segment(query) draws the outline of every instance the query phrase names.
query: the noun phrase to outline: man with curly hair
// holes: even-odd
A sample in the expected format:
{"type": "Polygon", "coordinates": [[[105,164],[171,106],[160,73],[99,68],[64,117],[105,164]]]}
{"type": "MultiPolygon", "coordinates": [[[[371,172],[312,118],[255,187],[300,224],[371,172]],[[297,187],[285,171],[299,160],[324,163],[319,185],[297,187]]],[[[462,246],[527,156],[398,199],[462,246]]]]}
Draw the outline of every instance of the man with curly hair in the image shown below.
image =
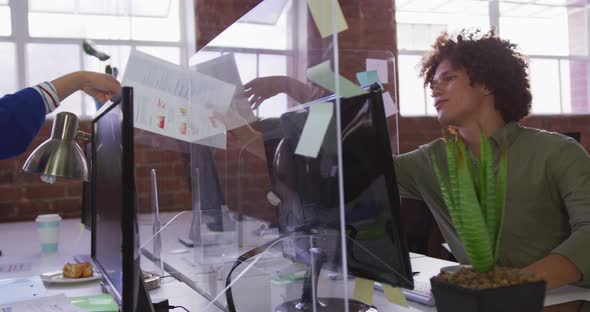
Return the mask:
{"type": "MultiPolygon", "coordinates": [[[[532,101],[525,57],[516,50],[516,45],[497,37],[493,29],[487,33],[462,31],[453,38],[447,32],[438,37],[431,52],[424,56],[421,63],[421,72],[425,86],[430,86],[439,121],[443,127],[452,129],[466,142],[474,163],[480,147],[480,130],[491,139],[496,161],[499,157],[499,145],[507,147],[508,174],[504,223],[499,244],[498,265],[521,268],[525,271],[537,273],[545,278],[550,289],[573,283],[590,287],[590,265],[588,248],[590,241],[590,158],[584,148],[572,139],[559,134],[521,126],[518,122],[529,113],[532,101]]],[[[444,140],[438,139],[409,153],[396,157],[395,163],[402,196],[424,200],[431,210],[445,238],[457,259],[464,264],[468,262],[466,254],[453,227],[438,184],[430,158],[433,151],[437,159],[445,159],[444,140]]]]}

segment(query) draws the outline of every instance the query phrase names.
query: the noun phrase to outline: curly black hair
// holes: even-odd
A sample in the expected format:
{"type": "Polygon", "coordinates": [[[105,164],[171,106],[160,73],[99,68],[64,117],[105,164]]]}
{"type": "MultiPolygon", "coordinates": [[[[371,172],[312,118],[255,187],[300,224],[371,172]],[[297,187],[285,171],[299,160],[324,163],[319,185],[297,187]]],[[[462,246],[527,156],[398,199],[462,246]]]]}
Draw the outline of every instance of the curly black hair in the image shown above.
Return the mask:
{"type": "Polygon", "coordinates": [[[488,33],[482,34],[480,30],[470,32],[464,29],[453,38],[445,32],[438,37],[432,47],[432,51],[424,55],[420,63],[420,76],[424,78],[425,88],[431,84],[438,65],[446,59],[455,67],[459,66],[465,69],[470,80],[470,84],[481,84],[490,90],[495,95],[495,107],[505,122],[519,121],[530,113],[532,98],[527,70],[528,65],[524,55],[516,51],[517,45],[496,36],[494,27],[488,33]]]}

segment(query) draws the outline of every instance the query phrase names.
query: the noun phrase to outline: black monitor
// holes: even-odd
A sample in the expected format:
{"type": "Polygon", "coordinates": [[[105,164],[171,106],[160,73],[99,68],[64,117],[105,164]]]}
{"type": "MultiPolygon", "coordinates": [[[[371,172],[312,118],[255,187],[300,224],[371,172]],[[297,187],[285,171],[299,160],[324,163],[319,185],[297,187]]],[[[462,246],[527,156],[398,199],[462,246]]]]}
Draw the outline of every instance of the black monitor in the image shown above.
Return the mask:
{"type": "MultiPolygon", "coordinates": [[[[368,93],[354,97],[340,99],[342,168],[344,196],[347,266],[349,274],[394,286],[413,289],[413,280],[408,251],[400,223],[400,200],[395,175],[392,153],[382,98],[381,89],[375,84],[368,93]]],[[[308,117],[311,105],[281,115],[281,126],[284,136],[276,150],[273,162],[273,191],[281,200],[279,211],[279,230],[283,236],[291,234],[304,234],[302,239],[293,239],[283,244],[283,252],[295,261],[338,271],[342,269],[338,166],[336,123],[333,117],[317,158],[298,155],[295,151],[308,117]]],[[[276,311],[293,311],[294,304],[311,304],[302,301],[309,300],[310,286],[305,283],[302,300],[284,303],[276,311]]],[[[334,300],[330,310],[343,308],[334,300]]],[[[333,96],[316,102],[335,102],[333,96]]],[[[330,300],[323,298],[322,302],[330,306],[330,300]]],[[[349,302],[350,311],[356,310],[349,302]]]]}
{"type": "Polygon", "coordinates": [[[152,307],[139,269],[137,224],[136,219],[137,206],[135,193],[134,170],[133,89],[124,86],[120,100],[113,103],[105,104],[97,113],[92,122],[92,173],[91,177],[93,214],[92,219],[92,259],[97,269],[101,272],[105,286],[120,306],[122,311],[150,311],[152,307]]]}

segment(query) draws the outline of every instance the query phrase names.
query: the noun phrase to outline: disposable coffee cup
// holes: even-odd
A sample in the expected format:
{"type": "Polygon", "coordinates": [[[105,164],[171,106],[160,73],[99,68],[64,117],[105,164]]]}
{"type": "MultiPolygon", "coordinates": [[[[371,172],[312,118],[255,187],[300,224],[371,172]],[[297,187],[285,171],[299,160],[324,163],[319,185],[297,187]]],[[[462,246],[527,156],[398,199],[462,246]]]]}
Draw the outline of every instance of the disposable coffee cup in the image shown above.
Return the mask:
{"type": "Polygon", "coordinates": [[[41,245],[41,250],[43,254],[50,254],[58,252],[59,232],[61,217],[57,214],[43,214],[37,216],[36,221],[39,237],[41,245]]]}

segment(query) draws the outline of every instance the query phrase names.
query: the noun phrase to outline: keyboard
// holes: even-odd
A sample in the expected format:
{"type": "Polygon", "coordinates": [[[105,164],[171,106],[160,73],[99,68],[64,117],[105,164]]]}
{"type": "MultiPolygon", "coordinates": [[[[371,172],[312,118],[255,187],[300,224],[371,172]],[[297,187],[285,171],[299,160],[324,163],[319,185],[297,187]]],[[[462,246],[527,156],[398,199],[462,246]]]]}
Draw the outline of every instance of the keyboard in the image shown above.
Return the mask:
{"type": "MultiPolygon", "coordinates": [[[[431,306],[435,305],[434,298],[432,295],[430,282],[429,280],[423,281],[425,280],[421,280],[414,278],[414,290],[403,289],[402,287],[402,291],[407,299],[424,305],[431,306]]],[[[378,291],[383,291],[381,283],[375,283],[375,289],[380,290],[378,291]]]]}

